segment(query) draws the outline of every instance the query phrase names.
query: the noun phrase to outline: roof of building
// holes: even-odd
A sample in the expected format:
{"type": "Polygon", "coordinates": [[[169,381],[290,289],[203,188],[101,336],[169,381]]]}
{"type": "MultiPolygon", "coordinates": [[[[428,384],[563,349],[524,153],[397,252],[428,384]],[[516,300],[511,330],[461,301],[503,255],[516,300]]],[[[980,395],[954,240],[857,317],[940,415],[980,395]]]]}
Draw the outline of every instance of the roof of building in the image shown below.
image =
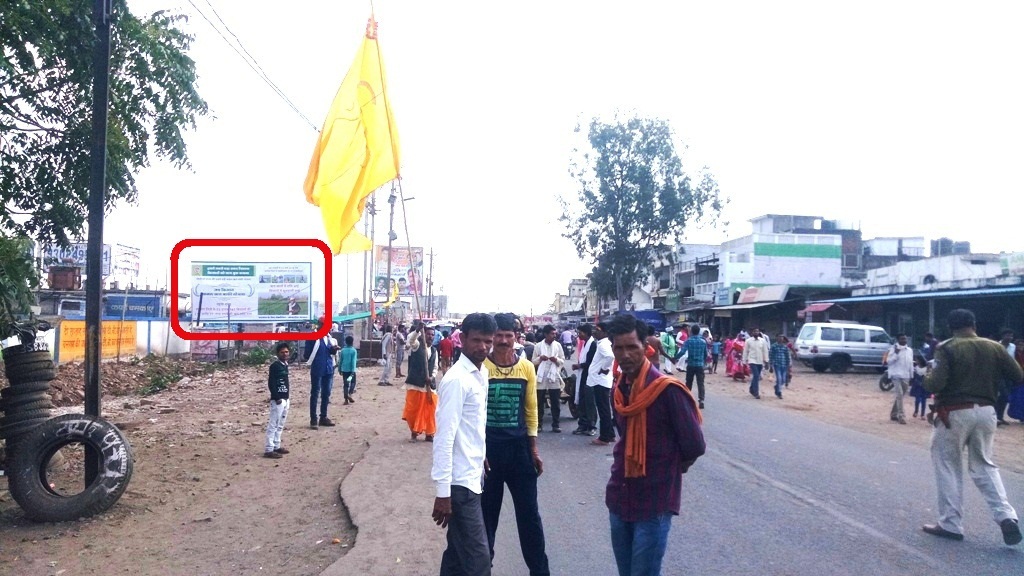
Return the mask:
{"type": "Polygon", "coordinates": [[[1010,286],[1006,287],[933,291],[880,295],[871,295],[813,301],[807,303],[849,303],[912,300],[940,298],[953,298],[974,297],[995,296],[1024,295],[1024,286],[1010,286]]]}

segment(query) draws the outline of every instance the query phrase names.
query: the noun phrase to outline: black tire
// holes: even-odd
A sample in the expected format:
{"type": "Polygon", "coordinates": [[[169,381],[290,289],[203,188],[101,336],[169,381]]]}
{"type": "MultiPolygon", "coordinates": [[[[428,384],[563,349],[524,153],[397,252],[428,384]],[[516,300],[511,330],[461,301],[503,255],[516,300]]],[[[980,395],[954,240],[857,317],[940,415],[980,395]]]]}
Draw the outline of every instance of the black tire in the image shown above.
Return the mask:
{"type": "Polygon", "coordinates": [[[811,366],[814,371],[818,373],[823,373],[827,371],[829,367],[829,362],[824,359],[817,358],[813,361],[811,366]]]}
{"type": "Polygon", "coordinates": [[[9,371],[14,368],[38,362],[52,362],[52,358],[49,352],[45,351],[34,351],[25,353],[21,353],[17,351],[11,353],[11,348],[5,351],[4,359],[5,369],[9,371]]]}
{"type": "Polygon", "coordinates": [[[840,374],[847,372],[852,364],[850,358],[841,354],[836,354],[831,357],[829,363],[829,368],[832,372],[840,374]]]}
{"type": "Polygon", "coordinates": [[[130,445],[118,429],[104,420],[79,414],[70,414],[48,420],[20,442],[8,470],[10,493],[30,519],[46,522],[62,522],[95,515],[108,509],[121,497],[131,479],[133,468],[133,457],[130,445]],[[47,484],[45,470],[52,456],[62,447],[77,442],[91,447],[100,455],[101,465],[95,480],[81,493],[70,496],[63,496],[52,491],[47,484]]]}
{"type": "Polygon", "coordinates": [[[26,395],[31,395],[48,392],[50,388],[50,381],[28,381],[5,388],[0,391],[0,398],[7,399],[12,399],[22,397],[26,395]]]}
{"type": "Polygon", "coordinates": [[[36,361],[14,366],[5,366],[5,375],[8,381],[13,384],[28,381],[53,380],[56,376],[56,370],[51,360],[47,359],[42,361],[36,361]]]}
{"type": "Polygon", "coordinates": [[[885,392],[891,391],[894,387],[894,383],[889,377],[887,373],[884,373],[880,378],[878,384],[880,389],[885,392]]]}
{"type": "Polygon", "coordinates": [[[54,408],[51,395],[44,393],[36,394],[25,394],[8,398],[0,399],[0,412],[18,411],[45,408],[54,408]]]}
{"type": "Polygon", "coordinates": [[[32,410],[20,411],[7,415],[0,419],[0,427],[17,424],[24,421],[42,418],[45,420],[50,418],[51,414],[50,409],[36,409],[32,410]]]}
{"type": "Polygon", "coordinates": [[[16,439],[21,440],[20,437],[46,422],[47,418],[38,418],[38,419],[23,421],[5,426],[0,427],[0,437],[7,439],[16,439]]]}

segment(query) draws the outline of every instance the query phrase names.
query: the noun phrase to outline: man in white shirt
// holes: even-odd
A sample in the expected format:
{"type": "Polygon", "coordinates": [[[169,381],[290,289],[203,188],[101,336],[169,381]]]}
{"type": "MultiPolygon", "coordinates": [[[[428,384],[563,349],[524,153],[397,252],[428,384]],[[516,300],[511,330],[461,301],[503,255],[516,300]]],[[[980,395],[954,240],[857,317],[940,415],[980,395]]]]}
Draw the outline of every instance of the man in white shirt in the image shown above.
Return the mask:
{"type": "Polygon", "coordinates": [[[612,379],[611,371],[614,360],[611,343],[606,334],[607,324],[601,321],[594,328],[594,345],[596,349],[593,359],[590,363],[587,384],[591,388],[599,421],[599,436],[590,442],[595,445],[605,446],[615,441],[615,430],[611,412],[611,395],[612,379]]]}
{"type": "Polygon", "coordinates": [[[770,353],[770,346],[766,337],[761,334],[759,328],[752,328],[751,335],[745,342],[742,358],[743,364],[749,365],[752,376],[749,392],[755,399],[760,399],[759,390],[759,384],[763,367],[768,362],[770,353]]]}
{"type": "Polygon", "coordinates": [[[391,386],[390,377],[390,370],[394,353],[395,343],[395,329],[385,324],[383,332],[384,332],[381,342],[381,350],[383,363],[383,367],[378,384],[380,386],[391,386]]]}
{"type": "Polygon", "coordinates": [[[561,368],[565,361],[564,352],[560,344],[556,340],[557,330],[550,324],[543,328],[544,339],[535,345],[532,359],[537,371],[538,415],[538,429],[542,427],[545,399],[550,402],[552,421],[552,433],[560,433],[561,368]]]}
{"type": "Polygon", "coordinates": [[[886,355],[887,373],[893,384],[894,399],[890,414],[891,420],[902,424],[906,424],[904,409],[904,398],[909,388],[910,381],[913,375],[913,350],[907,345],[908,341],[906,334],[898,334],[896,343],[890,348],[886,355]]]}
{"type": "Polygon", "coordinates": [[[433,462],[431,476],[436,488],[432,517],[437,525],[447,529],[447,548],[442,556],[440,576],[472,575],[489,576],[491,559],[481,504],[482,483],[486,450],[486,405],[488,389],[488,374],[482,365],[492,347],[496,328],[495,320],[487,314],[475,313],[467,316],[462,323],[462,353],[458,362],[446,372],[438,387],[439,398],[436,414],[437,431],[433,444],[433,462]]]}

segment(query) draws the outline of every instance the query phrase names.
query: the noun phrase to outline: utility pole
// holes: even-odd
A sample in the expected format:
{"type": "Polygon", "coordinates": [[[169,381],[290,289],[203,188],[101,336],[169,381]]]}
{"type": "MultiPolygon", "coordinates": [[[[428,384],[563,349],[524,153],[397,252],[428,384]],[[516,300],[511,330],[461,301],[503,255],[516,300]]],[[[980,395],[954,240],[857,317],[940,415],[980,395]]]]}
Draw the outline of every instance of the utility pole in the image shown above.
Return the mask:
{"type": "Polygon", "coordinates": [[[428,291],[428,317],[434,318],[433,301],[433,293],[432,289],[433,281],[433,264],[434,252],[432,247],[429,256],[429,270],[427,279],[428,291]]]}
{"type": "MultiPolygon", "coordinates": [[[[391,281],[392,283],[392,257],[393,241],[397,239],[397,235],[394,231],[394,226],[395,204],[397,199],[395,186],[392,181],[392,188],[388,200],[390,206],[389,229],[388,239],[387,272],[386,288],[387,292],[387,298],[389,301],[392,293],[391,281]]],[[[392,307],[395,305],[392,302],[392,307]]]]}
{"type": "MultiPolygon", "coordinates": [[[[88,206],[88,235],[86,273],[86,315],[84,411],[87,416],[100,417],[101,390],[100,385],[102,269],[103,232],[105,201],[107,146],[106,136],[108,120],[111,10],[111,0],[94,0],[94,20],[97,38],[93,58],[93,94],[91,158],[88,206]]],[[[87,445],[85,452],[85,483],[87,488],[96,479],[100,469],[100,453],[87,445]]]]}

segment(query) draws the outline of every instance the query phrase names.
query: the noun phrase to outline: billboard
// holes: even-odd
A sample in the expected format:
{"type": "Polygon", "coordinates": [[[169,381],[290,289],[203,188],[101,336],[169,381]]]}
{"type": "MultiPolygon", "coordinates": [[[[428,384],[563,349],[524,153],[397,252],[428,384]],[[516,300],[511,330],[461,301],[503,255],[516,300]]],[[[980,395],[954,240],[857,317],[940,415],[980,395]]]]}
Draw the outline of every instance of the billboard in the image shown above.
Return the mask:
{"type": "MultiPolygon", "coordinates": [[[[54,245],[41,245],[41,263],[42,273],[46,274],[51,266],[68,266],[80,268],[84,276],[86,265],[87,243],[74,243],[65,248],[54,245]]],[[[108,276],[111,272],[111,246],[103,243],[102,258],[102,276],[108,276]]]]}
{"type": "MultiPolygon", "coordinates": [[[[112,358],[120,355],[131,356],[136,354],[137,331],[137,324],[133,321],[122,322],[116,321],[103,321],[101,325],[101,358],[112,358]]],[[[63,320],[59,326],[59,340],[57,358],[59,362],[67,362],[85,360],[86,327],[84,321],[63,320]]]]}
{"type": "MultiPolygon", "coordinates": [[[[390,247],[391,269],[391,279],[390,285],[397,285],[399,296],[421,295],[423,291],[423,247],[390,247]]],[[[389,246],[375,246],[374,252],[375,272],[373,298],[376,302],[384,302],[388,299],[389,289],[389,284],[387,276],[389,251],[389,246]]]]}
{"type": "Polygon", "coordinates": [[[192,262],[191,267],[192,322],[288,322],[307,321],[313,318],[311,302],[311,262],[192,262]]]}

